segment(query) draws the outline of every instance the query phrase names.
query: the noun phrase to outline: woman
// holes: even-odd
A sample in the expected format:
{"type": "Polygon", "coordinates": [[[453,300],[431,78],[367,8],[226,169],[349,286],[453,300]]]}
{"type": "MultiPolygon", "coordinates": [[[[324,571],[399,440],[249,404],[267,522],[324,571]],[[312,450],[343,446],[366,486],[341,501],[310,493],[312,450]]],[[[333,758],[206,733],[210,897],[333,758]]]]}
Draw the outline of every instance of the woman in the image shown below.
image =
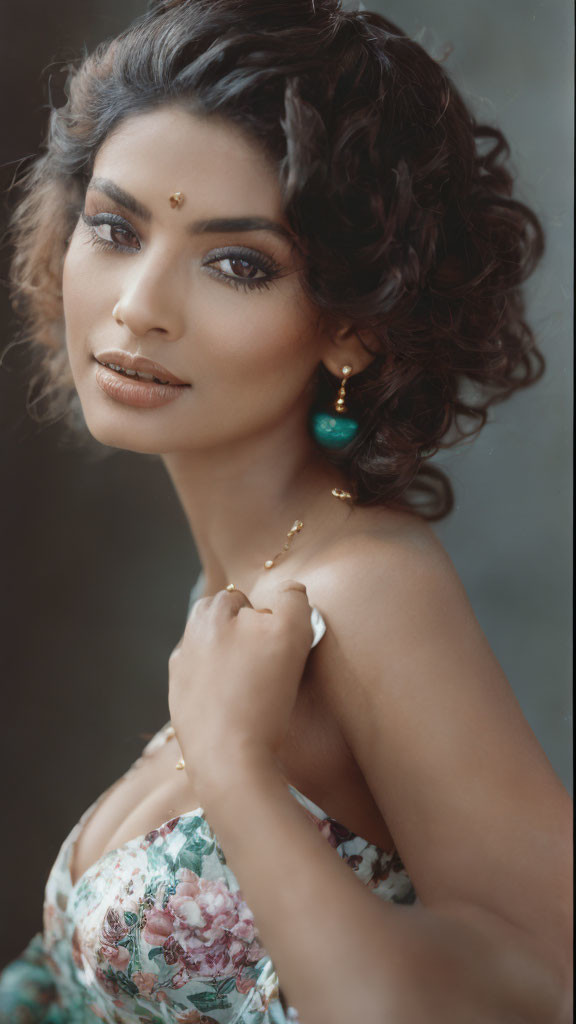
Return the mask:
{"type": "Polygon", "coordinates": [[[43,358],[42,376],[54,393],[53,413],[85,425],[101,445],[161,455],[186,514],[203,569],[192,596],[186,629],[169,662],[170,720],[126,774],[90,807],[64,842],[45,888],[44,930],[3,974],[0,986],[1,1019],[58,1022],[281,1022],[299,1015],[303,1023],[520,1021],[564,1024],[570,1010],[570,801],[531,731],[485,638],[451,562],[428,525],[451,508],[450,482],[425,459],[465,434],[459,415],[483,426],[489,404],[538,379],[544,363],[524,317],[520,287],[542,252],[542,230],[532,211],[513,198],[502,133],[476,124],[444,70],[391,23],[371,12],[343,12],[335,0],[269,2],[221,0],[166,1],[82,61],[69,77],[67,106],[52,112],[48,146],[22,182],[24,195],[14,214],[13,297],[43,358]]]}

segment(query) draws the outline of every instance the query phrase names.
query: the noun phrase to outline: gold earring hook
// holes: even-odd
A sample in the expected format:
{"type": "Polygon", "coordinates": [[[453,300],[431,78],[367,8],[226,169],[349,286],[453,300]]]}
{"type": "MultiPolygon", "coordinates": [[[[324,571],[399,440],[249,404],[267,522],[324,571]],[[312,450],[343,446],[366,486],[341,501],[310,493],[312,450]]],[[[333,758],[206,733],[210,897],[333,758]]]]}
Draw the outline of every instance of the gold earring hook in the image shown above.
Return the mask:
{"type": "Polygon", "coordinates": [[[352,367],[347,364],[341,367],[341,372],[343,376],[341,382],[337,398],[334,405],[336,412],[341,413],[345,413],[348,411],[345,402],[345,387],[348,378],[352,372],[352,367]]]}

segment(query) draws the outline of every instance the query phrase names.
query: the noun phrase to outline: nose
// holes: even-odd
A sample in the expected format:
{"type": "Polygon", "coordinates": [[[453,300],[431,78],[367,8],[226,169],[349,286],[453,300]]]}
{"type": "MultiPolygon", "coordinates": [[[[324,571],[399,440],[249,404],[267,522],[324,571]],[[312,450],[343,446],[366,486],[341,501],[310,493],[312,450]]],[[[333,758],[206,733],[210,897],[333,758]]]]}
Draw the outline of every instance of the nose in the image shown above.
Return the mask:
{"type": "Polygon", "coordinates": [[[167,261],[138,258],[138,266],[127,270],[120,293],[112,312],[112,316],[118,325],[126,327],[133,335],[141,337],[150,333],[161,334],[167,340],[176,340],[183,336],[184,320],[182,308],[182,297],[185,293],[185,284],[177,280],[178,276],[177,270],[167,261]]]}

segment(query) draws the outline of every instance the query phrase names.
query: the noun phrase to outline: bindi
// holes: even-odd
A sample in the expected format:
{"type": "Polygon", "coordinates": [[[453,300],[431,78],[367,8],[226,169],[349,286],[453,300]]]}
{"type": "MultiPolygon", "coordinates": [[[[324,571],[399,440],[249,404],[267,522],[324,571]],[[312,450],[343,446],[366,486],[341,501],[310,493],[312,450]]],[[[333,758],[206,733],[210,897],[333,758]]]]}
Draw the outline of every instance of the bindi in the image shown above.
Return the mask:
{"type": "Polygon", "coordinates": [[[171,194],[169,198],[170,203],[172,208],[176,208],[180,206],[184,200],[184,196],[182,192],[178,191],[171,194]]]}

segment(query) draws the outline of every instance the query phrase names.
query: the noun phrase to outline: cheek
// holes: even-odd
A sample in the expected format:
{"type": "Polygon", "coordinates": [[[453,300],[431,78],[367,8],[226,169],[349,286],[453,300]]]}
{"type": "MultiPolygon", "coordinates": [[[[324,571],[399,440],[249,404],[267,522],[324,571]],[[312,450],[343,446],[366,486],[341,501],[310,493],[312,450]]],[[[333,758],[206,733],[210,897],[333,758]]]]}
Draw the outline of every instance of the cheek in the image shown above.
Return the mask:
{"type": "Polygon", "coordinates": [[[92,303],[102,294],[94,275],[94,266],[91,267],[83,246],[73,237],[67,251],[63,267],[62,284],[63,309],[66,328],[66,337],[67,345],[72,348],[82,341],[85,332],[84,328],[89,321],[93,312],[92,303]]]}
{"type": "Polygon", "coordinates": [[[224,296],[208,308],[204,306],[202,318],[198,307],[191,321],[194,325],[194,333],[201,343],[197,353],[200,367],[210,379],[215,376],[232,384],[242,379],[242,386],[261,391],[271,382],[280,387],[284,377],[287,384],[308,376],[319,357],[315,351],[313,314],[306,307],[301,297],[282,295],[274,291],[273,284],[269,291],[253,294],[233,291],[231,297],[224,296]]]}

